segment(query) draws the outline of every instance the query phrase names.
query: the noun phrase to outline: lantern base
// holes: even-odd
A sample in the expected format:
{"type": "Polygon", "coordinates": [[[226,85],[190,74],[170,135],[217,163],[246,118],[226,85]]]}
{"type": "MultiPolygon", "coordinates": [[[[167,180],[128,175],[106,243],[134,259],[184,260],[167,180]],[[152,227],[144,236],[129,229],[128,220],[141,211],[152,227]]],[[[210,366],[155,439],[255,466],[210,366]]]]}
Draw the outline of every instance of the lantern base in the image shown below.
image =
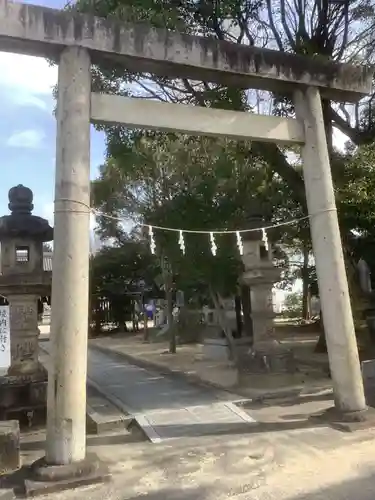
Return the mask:
{"type": "Polygon", "coordinates": [[[30,426],[32,423],[34,413],[45,414],[47,395],[47,381],[48,375],[46,369],[42,368],[35,373],[26,375],[8,375],[0,377],[0,419],[16,418],[18,415],[22,421],[22,417],[26,416],[30,426]]]}
{"type": "Polygon", "coordinates": [[[297,365],[292,351],[286,349],[274,340],[267,340],[258,342],[250,348],[239,353],[238,359],[239,367],[239,371],[243,373],[261,374],[276,373],[287,373],[291,374],[297,372],[297,365]]]}

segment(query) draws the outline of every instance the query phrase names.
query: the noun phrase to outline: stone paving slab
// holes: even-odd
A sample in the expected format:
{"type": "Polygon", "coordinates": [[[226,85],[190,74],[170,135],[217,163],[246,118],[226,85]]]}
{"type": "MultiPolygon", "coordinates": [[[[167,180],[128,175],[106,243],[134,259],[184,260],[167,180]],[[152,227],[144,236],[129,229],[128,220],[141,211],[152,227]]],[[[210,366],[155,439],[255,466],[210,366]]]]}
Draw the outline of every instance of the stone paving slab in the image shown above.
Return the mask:
{"type": "Polygon", "coordinates": [[[154,411],[143,414],[136,414],[135,419],[152,442],[157,443],[166,440],[181,438],[211,435],[228,434],[235,432],[240,433],[242,429],[245,433],[249,424],[253,424],[257,422],[241,409],[237,407],[232,403],[220,402],[206,405],[195,406],[165,411],[154,411]]]}

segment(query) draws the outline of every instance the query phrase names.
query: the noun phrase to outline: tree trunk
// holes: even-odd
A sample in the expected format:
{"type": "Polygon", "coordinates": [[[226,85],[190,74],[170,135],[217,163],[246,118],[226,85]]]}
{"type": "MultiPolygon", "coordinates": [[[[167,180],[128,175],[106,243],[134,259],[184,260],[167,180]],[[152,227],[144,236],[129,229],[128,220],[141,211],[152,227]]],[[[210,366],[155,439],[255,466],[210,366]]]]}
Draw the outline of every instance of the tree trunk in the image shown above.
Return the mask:
{"type": "Polygon", "coordinates": [[[250,287],[247,285],[241,285],[241,296],[243,316],[243,326],[244,336],[251,338],[253,338],[253,324],[251,316],[251,298],[250,287]]]}
{"type": "Polygon", "coordinates": [[[310,298],[309,275],[309,252],[308,248],[304,245],[303,254],[302,280],[303,281],[302,304],[302,319],[306,320],[310,320],[311,315],[310,298]]]}
{"type": "Polygon", "coordinates": [[[333,150],[333,126],[331,116],[331,102],[330,100],[322,99],[322,108],[326,137],[327,145],[330,157],[331,158],[333,150]]]}
{"type": "Polygon", "coordinates": [[[122,332],[127,332],[129,331],[126,323],[126,320],[121,320],[119,323],[119,331],[122,332]]]}
{"type": "Polygon", "coordinates": [[[137,317],[135,307],[135,303],[133,300],[132,305],[132,317],[133,331],[136,332],[139,330],[138,325],[137,317]]]}
{"type": "Polygon", "coordinates": [[[144,329],[144,339],[145,341],[149,341],[149,336],[148,321],[148,317],[146,309],[143,313],[144,329]]]}
{"type": "Polygon", "coordinates": [[[315,348],[315,352],[318,353],[327,353],[327,348],[325,332],[323,318],[322,311],[320,311],[320,318],[319,322],[320,328],[320,333],[318,341],[315,348]]]}
{"type": "Polygon", "coordinates": [[[173,292],[172,288],[173,278],[173,274],[167,261],[166,256],[162,256],[161,261],[162,273],[164,282],[166,302],[166,312],[168,329],[169,341],[169,352],[175,355],[176,351],[177,342],[176,339],[176,329],[174,324],[173,311],[173,292]]]}
{"type": "Polygon", "coordinates": [[[169,282],[166,287],[167,314],[167,319],[169,339],[169,352],[175,355],[176,351],[176,331],[174,323],[173,312],[173,300],[172,291],[169,282]]]}
{"type": "Polygon", "coordinates": [[[241,297],[237,295],[235,297],[235,306],[236,320],[237,330],[236,334],[236,338],[240,338],[242,335],[242,326],[241,307],[241,297]]]}
{"type": "Polygon", "coordinates": [[[147,342],[149,341],[149,337],[148,320],[148,316],[147,311],[145,305],[144,297],[142,294],[141,305],[142,309],[141,309],[143,312],[144,332],[144,341],[147,342]]]}
{"type": "Polygon", "coordinates": [[[101,322],[100,305],[100,301],[95,298],[91,297],[90,302],[90,312],[91,310],[90,319],[90,324],[93,319],[94,321],[94,326],[93,330],[94,336],[99,335],[100,335],[101,331],[101,326],[102,328],[101,322]]]}
{"type": "Polygon", "coordinates": [[[219,324],[225,336],[228,343],[228,346],[231,357],[235,364],[238,364],[238,356],[235,347],[234,339],[232,333],[230,329],[223,309],[221,306],[219,298],[217,293],[210,287],[210,292],[211,298],[217,313],[219,324]]]}

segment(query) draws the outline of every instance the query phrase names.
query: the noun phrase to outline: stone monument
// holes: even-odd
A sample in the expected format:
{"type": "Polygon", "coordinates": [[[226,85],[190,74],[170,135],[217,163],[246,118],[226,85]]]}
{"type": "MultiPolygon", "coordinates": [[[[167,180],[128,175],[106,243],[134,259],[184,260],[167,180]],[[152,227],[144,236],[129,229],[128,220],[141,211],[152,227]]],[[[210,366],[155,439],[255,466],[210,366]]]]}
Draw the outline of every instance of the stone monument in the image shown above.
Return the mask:
{"type": "MultiPolygon", "coordinates": [[[[272,290],[274,283],[280,279],[280,269],[274,266],[272,258],[272,244],[266,237],[261,229],[243,234],[243,250],[242,261],[245,268],[241,278],[242,282],[250,287],[251,293],[251,317],[253,325],[253,334],[252,345],[239,350],[241,369],[252,372],[295,372],[295,365],[292,352],[286,348],[275,339],[273,322],[275,315],[273,307],[273,297],[272,290]]],[[[256,228],[262,227],[264,223],[262,219],[255,217],[249,223],[256,228]]],[[[245,337],[242,342],[237,340],[236,344],[249,342],[245,337]]]]}
{"type": "Polygon", "coordinates": [[[5,376],[0,377],[0,418],[6,418],[10,413],[17,414],[26,413],[29,417],[33,411],[45,408],[47,375],[46,371],[39,362],[38,355],[38,337],[40,333],[38,326],[38,297],[49,295],[51,287],[51,272],[43,271],[43,243],[53,240],[53,231],[47,220],[32,214],[33,206],[33,192],[22,184],[9,189],[9,207],[11,214],[0,218],[1,265],[0,286],[0,294],[6,297],[9,304],[10,318],[11,363],[5,376]]]}

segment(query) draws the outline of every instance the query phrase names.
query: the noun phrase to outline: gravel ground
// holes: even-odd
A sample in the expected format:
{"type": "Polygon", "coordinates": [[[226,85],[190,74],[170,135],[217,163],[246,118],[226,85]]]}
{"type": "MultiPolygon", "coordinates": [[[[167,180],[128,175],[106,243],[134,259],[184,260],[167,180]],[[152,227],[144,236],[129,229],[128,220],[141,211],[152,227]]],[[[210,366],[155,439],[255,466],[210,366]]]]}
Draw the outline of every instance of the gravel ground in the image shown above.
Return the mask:
{"type": "MultiPolygon", "coordinates": [[[[375,452],[373,443],[375,431],[360,431],[356,433],[342,433],[326,427],[310,428],[294,430],[255,433],[249,428],[249,434],[237,434],[175,440],[168,444],[155,445],[148,442],[129,442],[128,436],[112,436],[89,438],[89,451],[94,451],[109,464],[113,477],[111,483],[43,497],[49,500],[81,500],[83,496],[88,500],[133,500],[137,499],[160,500],[222,500],[227,499],[250,500],[372,500],[374,495],[375,452]]],[[[41,455],[44,437],[42,433],[33,433],[24,438],[23,449],[25,461],[30,461],[41,455]]]]}

